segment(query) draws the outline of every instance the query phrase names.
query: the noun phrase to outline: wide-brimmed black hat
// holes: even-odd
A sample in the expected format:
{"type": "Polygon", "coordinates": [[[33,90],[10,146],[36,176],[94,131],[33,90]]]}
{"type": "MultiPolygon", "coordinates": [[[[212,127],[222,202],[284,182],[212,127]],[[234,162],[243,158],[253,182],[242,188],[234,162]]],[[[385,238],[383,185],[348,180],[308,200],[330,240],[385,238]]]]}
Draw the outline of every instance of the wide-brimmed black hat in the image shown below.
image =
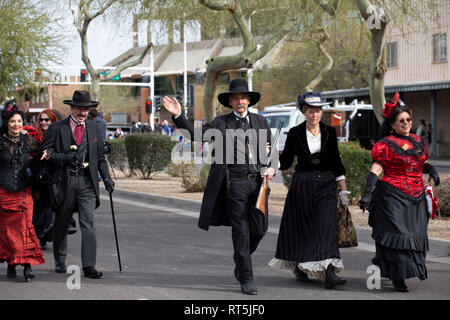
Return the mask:
{"type": "Polygon", "coordinates": [[[97,107],[99,103],[95,101],[91,101],[90,94],[88,91],[76,90],[73,95],[73,96],[72,100],[64,100],[63,103],[66,104],[73,106],[84,107],[97,107]]]}
{"type": "Polygon", "coordinates": [[[309,106],[321,108],[321,107],[332,104],[332,102],[328,102],[324,100],[322,100],[320,92],[308,92],[306,93],[298,96],[298,106],[301,111],[304,105],[309,106]]]}
{"type": "Polygon", "coordinates": [[[229,92],[225,92],[218,95],[218,99],[221,104],[229,108],[233,108],[232,107],[229,103],[229,97],[234,93],[245,93],[249,95],[250,99],[249,107],[256,104],[260,99],[260,92],[248,91],[248,84],[246,80],[244,79],[235,79],[230,82],[229,88],[229,92]]]}

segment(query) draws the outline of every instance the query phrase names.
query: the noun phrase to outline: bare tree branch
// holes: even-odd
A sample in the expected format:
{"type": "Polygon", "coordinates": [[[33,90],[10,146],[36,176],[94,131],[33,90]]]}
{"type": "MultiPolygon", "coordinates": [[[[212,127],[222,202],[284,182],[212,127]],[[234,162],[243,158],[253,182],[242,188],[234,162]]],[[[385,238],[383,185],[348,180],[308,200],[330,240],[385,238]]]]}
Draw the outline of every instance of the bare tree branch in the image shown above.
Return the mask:
{"type": "Polygon", "coordinates": [[[325,49],[324,46],[329,40],[330,38],[328,33],[325,27],[320,29],[321,33],[319,40],[317,41],[317,45],[319,49],[326,58],[327,59],[327,63],[326,64],[321,70],[318,74],[305,88],[305,92],[309,92],[314,91],[314,90],[323,80],[325,76],[331,69],[333,65],[333,60],[332,58],[325,49]]]}

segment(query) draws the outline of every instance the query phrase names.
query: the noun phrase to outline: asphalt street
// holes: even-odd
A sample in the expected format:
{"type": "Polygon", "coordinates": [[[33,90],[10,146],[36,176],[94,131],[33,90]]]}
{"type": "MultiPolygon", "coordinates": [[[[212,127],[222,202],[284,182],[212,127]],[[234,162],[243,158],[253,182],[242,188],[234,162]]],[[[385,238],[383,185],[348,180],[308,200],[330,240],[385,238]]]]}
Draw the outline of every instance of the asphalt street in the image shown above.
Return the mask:
{"type": "MultiPolygon", "coordinates": [[[[119,271],[109,199],[103,192],[101,207],[96,211],[95,218],[98,246],[97,269],[104,272],[103,279],[88,279],[81,275],[79,289],[74,286],[76,273],[66,274],[55,274],[51,247],[44,251],[46,264],[33,267],[36,278],[28,283],[23,282],[22,268],[18,266],[18,277],[14,279],[6,278],[6,264],[2,264],[0,279],[0,300],[20,300],[49,299],[86,300],[136,299],[153,300],[298,300],[306,299],[319,300],[348,300],[438,300],[450,298],[450,242],[430,240],[427,280],[411,279],[407,280],[410,292],[405,294],[395,292],[389,279],[381,279],[381,289],[368,289],[367,281],[370,274],[366,272],[374,255],[374,247],[370,235],[370,230],[358,229],[360,247],[341,249],[345,270],[340,274],[347,279],[347,284],[331,290],[324,289],[322,280],[313,280],[307,284],[297,282],[291,274],[270,269],[267,264],[273,257],[277,239],[279,216],[271,216],[269,232],[262,241],[253,257],[255,283],[260,294],[254,296],[243,295],[233,273],[231,229],[226,227],[211,227],[209,233],[196,227],[199,203],[194,201],[180,201],[167,197],[153,197],[145,194],[116,190],[114,194],[115,211],[123,272],[119,271]]],[[[69,236],[67,266],[76,269],[81,267],[80,250],[80,230],[74,235],[69,236]]]]}

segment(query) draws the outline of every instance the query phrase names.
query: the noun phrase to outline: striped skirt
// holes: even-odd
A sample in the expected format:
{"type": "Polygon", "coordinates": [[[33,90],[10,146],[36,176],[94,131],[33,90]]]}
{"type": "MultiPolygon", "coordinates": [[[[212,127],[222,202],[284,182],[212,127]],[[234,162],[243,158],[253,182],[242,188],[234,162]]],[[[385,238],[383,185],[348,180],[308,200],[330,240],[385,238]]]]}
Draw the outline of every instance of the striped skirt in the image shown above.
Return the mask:
{"type": "Polygon", "coordinates": [[[325,276],[325,271],[330,264],[334,266],[337,272],[344,270],[337,242],[337,228],[336,224],[337,204],[337,186],[334,175],[330,172],[295,172],[292,177],[291,183],[286,200],[279,232],[275,257],[269,262],[269,266],[287,271],[293,271],[296,266],[309,275],[321,278],[325,276]]]}

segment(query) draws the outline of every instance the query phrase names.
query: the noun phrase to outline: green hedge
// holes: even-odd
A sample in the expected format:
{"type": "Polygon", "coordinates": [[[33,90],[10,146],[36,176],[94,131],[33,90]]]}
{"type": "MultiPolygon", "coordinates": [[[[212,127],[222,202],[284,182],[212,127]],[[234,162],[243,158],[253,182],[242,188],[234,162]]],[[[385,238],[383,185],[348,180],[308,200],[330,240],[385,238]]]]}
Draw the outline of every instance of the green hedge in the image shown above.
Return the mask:
{"type": "Polygon", "coordinates": [[[125,176],[129,176],[132,174],[128,167],[127,155],[126,150],[125,143],[125,139],[116,139],[107,141],[111,144],[111,152],[107,156],[110,165],[113,170],[113,174],[115,175],[114,169],[120,170],[125,176]]]}
{"type": "Polygon", "coordinates": [[[346,185],[348,190],[351,191],[349,198],[351,204],[357,204],[361,197],[365,186],[365,182],[372,163],[371,155],[371,151],[362,148],[356,140],[348,143],[339,143],[339,149],[341,160],[346,170],[346,185]]]}
{"type": "Polygon", "coordinates": [[[150,133],[151,134],[144,134],[140,133],[138,134],[130,134],[125,137],[125,144],[129,167],[133,172],[137,172],[142,178],[147,179],[151,178],[153,174],[161,171],[168,166],[171,161],[171,152],[176,143],[175,141],[171,141],[170,137],[162,135],[150,133]]]}
{"type": "MultiPolygon", "coordinates": [[[[366,177],[369,171],[372,162],[371,158],[370,151],[360,147],[359,142],[355,141],[345,143],[338,143],[341,160],[346,170],[346,183],[347,189],[352,192],[349,196],[350,204],[357,204],[357,203],[361,197],[365,184],[366,177]]],[[[288,189],[289,187],[296,163],[295,159],[293,165],[287,170],[282,171],[282,175],[284,184],[288,189]]]]}

